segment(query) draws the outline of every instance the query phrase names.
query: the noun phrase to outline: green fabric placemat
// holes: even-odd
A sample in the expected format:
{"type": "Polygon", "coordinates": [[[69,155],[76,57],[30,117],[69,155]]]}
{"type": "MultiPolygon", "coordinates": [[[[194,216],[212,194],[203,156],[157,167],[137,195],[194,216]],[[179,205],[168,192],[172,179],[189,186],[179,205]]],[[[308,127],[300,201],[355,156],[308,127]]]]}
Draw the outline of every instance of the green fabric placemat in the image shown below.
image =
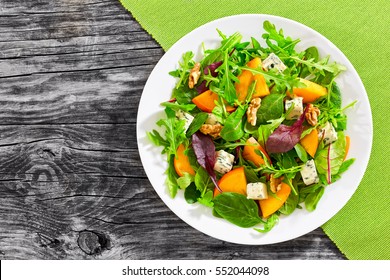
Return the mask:
{"type": "Polygon", "coordinates": [[[332,41],[350,60],[358,72],[366,88],[372,109],[374,124],[374,139],[369,166],[359,187],[347,205],[334,217],[322,227],[326,233],[349,259],[390,259],[390,204],[389,185],[390,173],[388,159],[390,158],[388,132],[390,128],[389,98],[390,94],[390,73],[389,69],[390,51],[390,34],[389,30],[390,14],[390,1],[386,0],[331,0],[327,1],[319,0],[290,0],[286,1],[264,0],[231,1],[213,0],[146,0],[142,1],[132,0],[120,0],[124,6],[156,40],[166,50],[184,35],[199,26],[215,19],[235,14],[254,13],[271,14],[289,18],[302,23],[316,30],[332,41]]]}

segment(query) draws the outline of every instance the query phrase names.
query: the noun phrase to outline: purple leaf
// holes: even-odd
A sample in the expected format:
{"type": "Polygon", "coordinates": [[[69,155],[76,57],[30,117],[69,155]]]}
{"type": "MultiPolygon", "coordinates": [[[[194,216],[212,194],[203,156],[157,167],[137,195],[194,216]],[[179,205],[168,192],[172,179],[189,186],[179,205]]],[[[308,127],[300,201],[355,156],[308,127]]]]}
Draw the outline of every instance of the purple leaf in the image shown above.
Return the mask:
{"type": "Polygon", "coordinates": [[[205,80],[200,84],[198,84],[200,85],[196,87],[196,89],[198,93],[199,94],[200,94],[208,90],[209,89],[206,84],[207,84],[206,80],[205,80]]]}
{"type": "Polygon", "coordinates": [[[203,71],[205,75],[208,75],[210,70],[210,72],[211,76],[216,77],[218,76],[218,74],[215,70],[220,66],[222,65],[222,61],[217,61],[219,62],[215,62],[205,67],[203,71]]]}
{"type": "Polygon", "coordinates": [[[294,148],[295,145],[300,141],[300,137],[303,131],[303,123],[305,118],[306,108],[303,113],[295,123],[291,126],[289,126],[282,124],[271,134],[266,142],[266,148],[269,153],[282,153],[287,152],[294,148]]]}
{"type": "Polygon", "coordinates": [[[214,170],[214,166],[216,158],[215,155],[215,146],[210,136],[207,136],[198,131],[192,135],[192,146],[194,150],[198,163],[206,170],[217,189],[221,192],[223,192],[218,185],[216,177],[214,170]]]}

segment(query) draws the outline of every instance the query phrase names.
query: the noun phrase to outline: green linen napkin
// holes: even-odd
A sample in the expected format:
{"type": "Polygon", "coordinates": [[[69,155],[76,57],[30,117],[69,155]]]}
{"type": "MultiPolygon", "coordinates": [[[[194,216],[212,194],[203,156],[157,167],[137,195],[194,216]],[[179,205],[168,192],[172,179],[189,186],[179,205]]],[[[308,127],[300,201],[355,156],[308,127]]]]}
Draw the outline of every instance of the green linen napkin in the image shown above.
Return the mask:
{"type": "Polygon", "coordinates": [[[254,13],[271,14],[289,18],[302,23],[318,31],[333,42],[350,60],[358,72],[366,88],[372,109],[374,124],[374,139],[369,166],[359,187],[347,205],[334,217],[322,227],[326,233],[349,259],[390,259],[390,197],[389,193],[390,175],[388,159],[390,158],[388,132],[390,128],[389,98],[390,92],[389,66],[390,54],[390,41],[389,22],[390,0],[347,0],[343,1],[335,0],[290,0],[286,1],[258,0],[233,1],[213,0],[146,0],[142,1],[132,0],[120,0],[123,5],[158,42],[166,50],[184,35],[199,26],[215,19],[235,14],[254,13]]]}

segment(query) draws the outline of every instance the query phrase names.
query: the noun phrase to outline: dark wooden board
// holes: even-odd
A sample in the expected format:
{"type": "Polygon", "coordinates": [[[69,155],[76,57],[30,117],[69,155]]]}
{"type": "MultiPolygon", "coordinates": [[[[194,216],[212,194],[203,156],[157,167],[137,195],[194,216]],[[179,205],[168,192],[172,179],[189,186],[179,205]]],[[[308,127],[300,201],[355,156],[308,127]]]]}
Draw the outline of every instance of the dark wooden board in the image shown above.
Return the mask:
{"type": "Polygon", "coordinates": [[[200,233],[182,221],[167,208],[149,183],[139,158],[135,135],[137,109],[142,90],[148,76],[164,51],[121,5],[118,0],[63,0],[59,1],[41,0],[32,1],[12,0],[0,0],[0,259],[344,259],[342,255],[320,228],[302,237],[283,243],[264,246],[246,246],[223,242],[200,233]]]}

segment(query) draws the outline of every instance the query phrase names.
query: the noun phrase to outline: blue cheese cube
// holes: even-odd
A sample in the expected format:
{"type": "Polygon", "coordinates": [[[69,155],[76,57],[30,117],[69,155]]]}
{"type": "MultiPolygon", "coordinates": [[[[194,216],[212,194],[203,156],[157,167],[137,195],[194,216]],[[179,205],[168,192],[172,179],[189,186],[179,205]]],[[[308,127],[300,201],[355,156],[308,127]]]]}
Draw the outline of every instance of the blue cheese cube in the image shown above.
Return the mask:
{"type": "Polygon", "coordinates": [[[319,134],[319,138],[324,140],[324,145],[326,145],[330,144],[334,142],[338,139],[337,132],[336,132],[334,127],[333,126],[330,122],[326,122],[326,124],[320,129],[319,134]]]}
{"type": "Polygon", "coordinates": [[[181,110],[177,110],[179,111],[176,111],[176,118],[180,120],[185,120],[185,126],[184,124],[185,131],[185,133],[188,129],[194,118],[193,116],[181,110]]]}
{"type": "Polygon", "coordinates": [[[287,120],[297,119],[302,115],[303,111],[303,98],[301,97],[296,97],[288,101],[287,99],[285,102],[285,110],[288,111],[292,105],[293,107],[293,109],[291,111],[286,117],[287,120]]]}
{"type": "Polygon", "coordinates": [[[268,70],[270,70],[274,68],[278,69],[281,73],[282,72],[287,68],[280,59],[280,58],[273,53],[271,53],[262,63],[262,65],[263,69],[268,70]]]}
{"type": "Polygon", "coordinates": [[[228,153],[223,150],[219,150],[221,151],[216,152],[216,161],[214,166],[214,170],[220,173],[220,174],[224,174],[228,172],[232,169],[234,160],[234,155],[228,153]]]}
{"type": "Polygon", "coordinates": [[[267,186],[265,183],[259,182],[255,182],[257,183],[248,183],[247,186],[247,197],[248,199],[261,200],[269,198],[268,197],[267,186]]]}
{"type": "Polygon", "coordinates": [[[219,123],[217,118],[214,114],[210,113],[208,113],[208,117],[205,122],[205,124],[215,125],[219,123]]]}
{"type": "Polygon", "coordinates": [[[304,185],[309,185],[320,182],[319,181],[319,178],[317,172],[314,160],[313,159],[309,160],[308,160],[303,168],[300,172],[302,176],[303,182],[306,184],[304,185]]]}

